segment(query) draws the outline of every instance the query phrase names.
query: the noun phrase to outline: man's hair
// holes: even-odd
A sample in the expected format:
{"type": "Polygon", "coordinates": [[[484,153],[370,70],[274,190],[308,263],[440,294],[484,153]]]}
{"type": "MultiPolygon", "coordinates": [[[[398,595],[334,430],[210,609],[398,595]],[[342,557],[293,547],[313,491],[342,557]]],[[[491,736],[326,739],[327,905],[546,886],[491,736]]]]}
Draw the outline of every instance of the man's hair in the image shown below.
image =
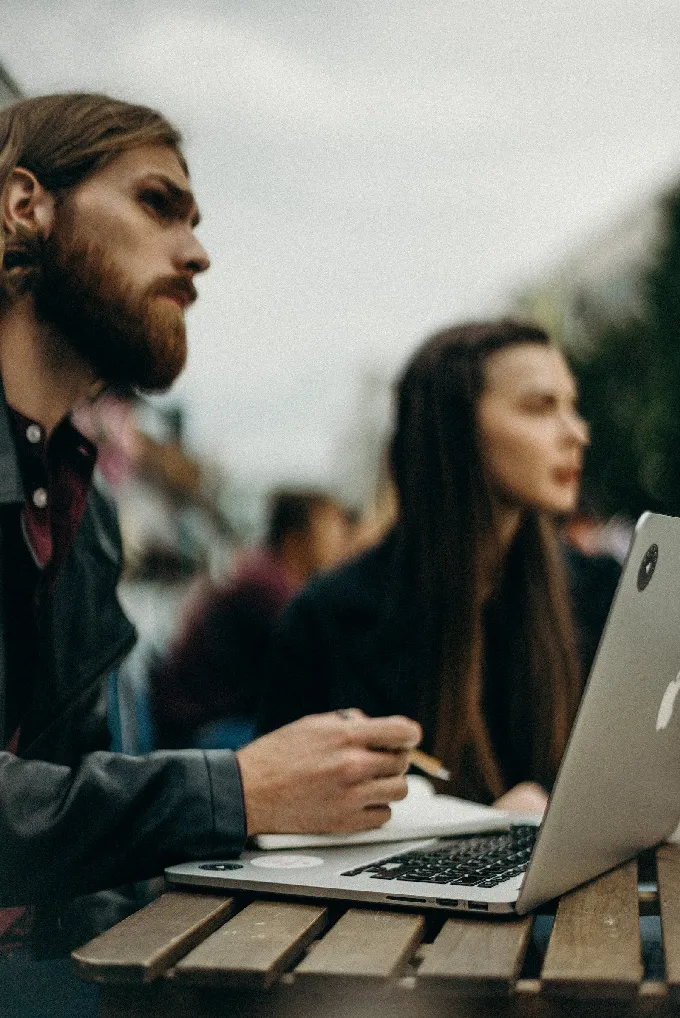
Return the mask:
{"type": "MultiPolygon", "coordinates": [[[[132,104],[97,94],[70,93],[25,99],[0,110],[0,199],[13,171],[19,166],[32,172],[43,187],[60,198],[118,155],[139,145],[160,144],[173,148],[186,171],[186,165],[180,150],[181,135],[162,115],[146,107],[132,104]]],[[[7,237],[0,218],[0,299],[28,289],[36,270],[36,247],[34,239],[20,234],[7,237]]]]}
{"type": "Polygon", "coordinates": [[[266,540],[268,547],[275,551],[280,550],[287,535],[292,534],[304,535],[309,529],[312,515],[316,510],[331,507],[340,507],[336,501],[322,492],[312,491],[281,490],[275,493],[270,500],[269,522],[266,540]]]}

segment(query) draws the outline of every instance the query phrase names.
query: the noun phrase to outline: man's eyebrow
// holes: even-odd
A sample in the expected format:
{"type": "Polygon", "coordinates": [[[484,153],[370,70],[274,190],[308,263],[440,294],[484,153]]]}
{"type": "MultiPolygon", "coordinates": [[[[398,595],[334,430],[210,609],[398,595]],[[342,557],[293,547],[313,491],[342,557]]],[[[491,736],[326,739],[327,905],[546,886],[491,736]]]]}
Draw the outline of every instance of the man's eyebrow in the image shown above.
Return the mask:
{"type": "Polygon", "coordinates": [[[144,179],[144,183],[151,183],[155,181],[162,183],[168,192],[172,203],[184,214],[188,214],[192,213],[191,224],[193,228],[197,227],[200,222],[200,214],[192,191],[179,185],[169,177],[162,173],[158,173],[154,172],[144,179]]]}

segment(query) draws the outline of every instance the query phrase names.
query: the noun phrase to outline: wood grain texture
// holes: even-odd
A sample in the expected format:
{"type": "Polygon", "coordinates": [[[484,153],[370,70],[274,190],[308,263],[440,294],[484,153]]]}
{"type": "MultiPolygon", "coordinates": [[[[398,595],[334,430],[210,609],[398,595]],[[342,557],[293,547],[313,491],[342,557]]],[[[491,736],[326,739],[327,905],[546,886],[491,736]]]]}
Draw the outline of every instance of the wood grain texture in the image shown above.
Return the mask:
{"type": "Polygon", "coordinates": [[[99,1018],[678,1018],[677,1002],[662,997],[652,1000],[637,997],[628,1002],[618,1000],[562,998],[540,992],[502,997],[422,994],[401,990],[397,981],[369,983],[359,980],[336,980],[308,987],[305,980],[297,980],[291,985],[276,983],[268,991],[242,988],[214,989],[179,985],[173,980],[158,980],[149,985],[103,987],[99,1018]]]}
{"type": "Polygon", "coordinates": [[[85,980],[105,983],[138,982],[146,983],[156,978],[179,958],[212,932],[232,914],[234,907],[233,899],[220,896],[181,892],[168,892],[74,952],[73,957],[77,974],[85,980]]]}
{"type": "Polygon", "coordinates": [[[680,994],[680,845],[670,844],[661,846],[657,851],[656,858],[659,904],[666,975],[666,980],[670,993],[677,998],[680,994]]]}
{"type": "Polygon", "coordinates": [[[420,942],[424,931],[424,918],[418,915],[350,908],[338,921],[322,940],[315,945],[295,970],[296,977],[306,980],[344,977],[386,979],[396,974],[413,953],[420,942]]]}
{"type": "Polygon", "coordinates": [[[630,862],[602,876],[583,887],[563,896],[559,905],[542,972],[543,987],[550,991],[574,996],[631,998],[636,995],[643,975],[637,899],[637,863],[630,862]]]}
{"type": "Polygon", "coordinates": [[[269,987],[283,971],[301,956],[309,943],[324,929],[327,922],[327,910],[319,905],[257,901],[252,903],[180,961],[172,972],[173,979],[198,985],[269,987]]]}
{"type": "Polygon", "coordinates": [[[450,984],[453,992],[480,993],[497,993],[509,992],[520,974],[532,926],[532,918],[526,917],[518,920],[497,920],[453,918],[448,920],[429,949],[418,971],[418,983],[432,986],[439,982],[450,984]]]}

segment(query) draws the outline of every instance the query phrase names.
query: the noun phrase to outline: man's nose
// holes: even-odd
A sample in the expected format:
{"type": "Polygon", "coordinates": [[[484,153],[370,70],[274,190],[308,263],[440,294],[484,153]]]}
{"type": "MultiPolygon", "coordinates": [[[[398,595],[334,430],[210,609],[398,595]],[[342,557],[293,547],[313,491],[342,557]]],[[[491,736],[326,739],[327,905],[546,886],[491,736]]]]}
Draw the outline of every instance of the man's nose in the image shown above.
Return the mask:
{"type": "Polygon", "coordinates": [[[192,234],[191,239],[183,251],[181,259],[182,263],[182,269],[193,274],[204,272],[210,267],[210,259],[205,249],[198,239],[192,234]]]}

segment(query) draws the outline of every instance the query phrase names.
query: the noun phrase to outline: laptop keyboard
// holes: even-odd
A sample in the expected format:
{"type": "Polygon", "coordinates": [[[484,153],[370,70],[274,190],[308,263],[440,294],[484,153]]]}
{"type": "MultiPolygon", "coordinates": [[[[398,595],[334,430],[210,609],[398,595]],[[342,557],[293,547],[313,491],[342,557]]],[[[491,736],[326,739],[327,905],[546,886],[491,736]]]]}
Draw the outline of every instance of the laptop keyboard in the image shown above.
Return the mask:
{"type": "Polygon", "coordinates": [[[538,828],[532,825],[515,825],[507,831],[490,834],[461,836],[429,850],[413,850],[345,872],[343,876],[365,875],[378,879],[470,886],[489,888],[524,872],[532,852],[538,828]]]}

